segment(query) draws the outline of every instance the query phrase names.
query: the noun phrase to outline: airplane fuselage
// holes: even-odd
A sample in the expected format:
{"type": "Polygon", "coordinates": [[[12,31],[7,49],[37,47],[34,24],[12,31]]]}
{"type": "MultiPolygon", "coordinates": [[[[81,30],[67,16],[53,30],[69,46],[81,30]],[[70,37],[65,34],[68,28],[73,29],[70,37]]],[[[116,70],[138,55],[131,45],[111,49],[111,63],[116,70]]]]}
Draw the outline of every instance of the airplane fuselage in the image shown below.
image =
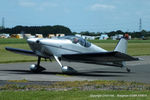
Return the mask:
{"type": "Polygon", "coordinates": [[[107,51],[103,49],[91,43],[92,44],[88,44],[91,46],[84,46],[79,43],[73,43],[71,40],[67,39],[59,39],[57,38],[47,39],[31,38],[27,40],[28,43],[30,47],[36,54],[40,56],[45,57],[55,54],[56,56],[61,57],[61,55],[66,54],[73,54],[84,53],[99,52],[105,52],[107,51]]]}

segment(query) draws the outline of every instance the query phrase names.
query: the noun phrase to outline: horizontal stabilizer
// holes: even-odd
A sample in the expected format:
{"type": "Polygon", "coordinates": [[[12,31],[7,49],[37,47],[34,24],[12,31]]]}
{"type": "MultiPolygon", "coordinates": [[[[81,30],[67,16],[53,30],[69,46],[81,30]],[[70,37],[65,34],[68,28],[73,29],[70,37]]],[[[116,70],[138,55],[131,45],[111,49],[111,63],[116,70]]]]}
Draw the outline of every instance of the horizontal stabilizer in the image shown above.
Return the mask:
{"type": "Polygon", "coordinates": [[[20,54],[32,56],[36,56],[36,55],[33,51],[21,49],[15,48],[6,47],[5,49],[12,52],[20,54]]]}

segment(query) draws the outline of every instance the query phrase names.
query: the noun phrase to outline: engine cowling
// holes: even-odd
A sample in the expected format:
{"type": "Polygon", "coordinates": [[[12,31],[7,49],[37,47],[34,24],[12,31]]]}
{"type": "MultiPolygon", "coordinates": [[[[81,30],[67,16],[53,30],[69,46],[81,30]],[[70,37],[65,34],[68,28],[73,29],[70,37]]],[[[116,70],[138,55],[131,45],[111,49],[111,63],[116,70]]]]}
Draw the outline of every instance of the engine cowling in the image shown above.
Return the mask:
{"type": "Polygon", "coordinates": [[[77,73],[77,71],[71,67],[67,66],[63,66],[62,68],[62,72],[68,74],[72,74],[77,73]]]}

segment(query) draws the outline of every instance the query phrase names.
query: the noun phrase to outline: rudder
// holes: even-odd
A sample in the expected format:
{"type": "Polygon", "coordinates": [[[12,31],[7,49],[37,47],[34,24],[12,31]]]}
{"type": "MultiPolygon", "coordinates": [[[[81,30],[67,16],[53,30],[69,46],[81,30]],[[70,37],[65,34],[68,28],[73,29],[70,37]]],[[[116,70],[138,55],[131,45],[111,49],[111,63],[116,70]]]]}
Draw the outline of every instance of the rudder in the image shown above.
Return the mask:
{"type": "Polygon", "coordinates": [[[127,48],[128,42],[126,38],[121,38],[114,50],[115,51],[122,52],[120,53],[125,53],[126,55],[127,51],[127,48]]]}
{"type": "MultiPolygon", "coordinates": [[[[123,37],[124,38],[121,38],[114,50],[115,51],[122,52],[120,53],[125,53],[126,54],[127,53],[127,49],[128,43],[127,38],[123,37]]],[[[126,62],[124,61],[120,62],[115,62],[119,64],[123,67],[125,67],[126,66],[126,62]]]]}

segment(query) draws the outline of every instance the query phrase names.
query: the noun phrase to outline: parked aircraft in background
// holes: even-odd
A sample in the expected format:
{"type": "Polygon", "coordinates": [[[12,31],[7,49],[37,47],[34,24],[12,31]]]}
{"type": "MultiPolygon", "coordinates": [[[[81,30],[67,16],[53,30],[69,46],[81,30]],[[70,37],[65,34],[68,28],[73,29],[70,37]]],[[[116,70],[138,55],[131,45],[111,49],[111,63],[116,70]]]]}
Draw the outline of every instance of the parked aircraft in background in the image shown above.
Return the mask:
{"type": "Polygon", "coordinates": [[[36,56],[38,57],[37,64],[34,64],[30,66],[30,70],[33,72],[40,72],[46,69],[40,65],[41,58],[50,59],[50,60],[54,58],[57,62],[61,68],[63,73],[74,73],[77,71],[71,67],[62,65],[61,60],[76,62],[90,63],[93,64],[105,65],[119,67],[125,67],[128,72],[130,72],[130,69],[126,67],[125,61],[135,61],[139,60],[139,58],[135,58],[126,54],[127,48],[127,38],[129,37],[125,37],[121,38],[116,47],[114,50],[110,52],[102,48],[95,45],[80,37],[74,36],[65,36],[63,37],[53,38],[49,39],[43,38],[44,39],[35,38],[31,38],[27,39],[27,41],[31,49],[32,50],[26,50],[14,48],[6,47],[6,50],[17,53],[27,55],[36,56]]]}

